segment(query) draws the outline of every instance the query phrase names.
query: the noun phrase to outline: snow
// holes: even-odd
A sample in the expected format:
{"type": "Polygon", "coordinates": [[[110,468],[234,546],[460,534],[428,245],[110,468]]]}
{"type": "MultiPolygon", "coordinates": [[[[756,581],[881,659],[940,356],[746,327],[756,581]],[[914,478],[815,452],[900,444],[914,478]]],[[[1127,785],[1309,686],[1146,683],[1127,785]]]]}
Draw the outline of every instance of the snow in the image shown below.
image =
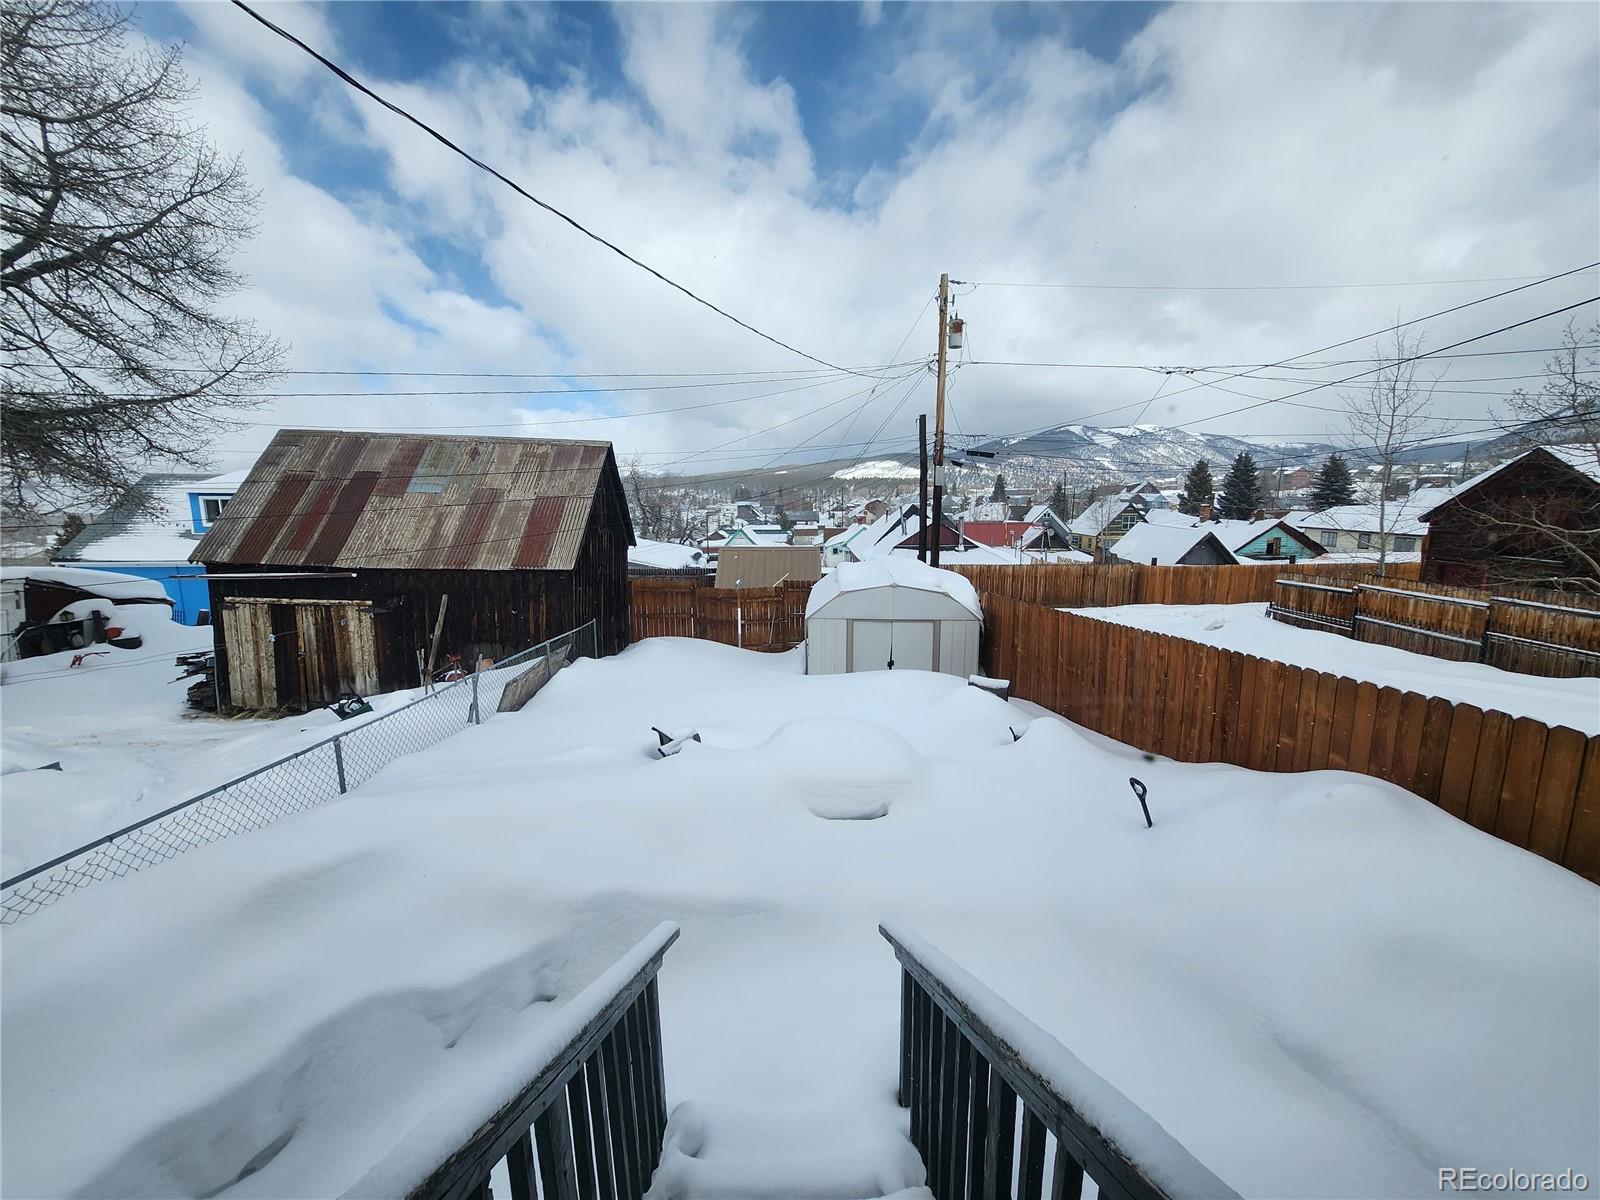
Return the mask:
{"type": "Polygon", "coordinates": [[[942,593],[981,619],[982,613],[976,589],[964,576],[954,572],[934,568],[916,559],[896,556],[881,556],[862,562],[843,562],[813,586],[808,596],[804,617],[808,619],[842,593],[885,587],[902,587],[914,590],[942,593]]]}
{"type": "Polygon", "coordinates": [[[1113,555],[1132,563],[1147,564],[1153,561],[1159,565],[1174,565],[1212,531],[1209,527],[1188,526],[1166,523],[1141,522],[1128,531],[1112,547],[1113,555]]]}
{"type": "Polygon", "coordinates": [[[919,477],[919,468],[888,459],[869,461],[834,472],[832,477],[842,479],[914,479],[919,477]]]}
{"type": "Polygon", "coordinates": [[[1550,726],[1565,725],[1591,735],[1600,733],[1600,678],[1557,679],[1518,674],[1477,663],[1455,662],[1381,645],[1360,642],[1335,633],[1300,628],[1268,618],[1265,603],[1227,605],[1132,605],[1071,610],[1074,614],[1136,627],[1337,675],[1536,719],[1550,726]]]}
{"type": "MultiPolygon", "coordinates": [[[[144,639],[136,650],[96,644],[77,668],[71,667],[72,651],[0,664],[0,773],[0,877],[7,878],[109,832],[373,717],[344,722],[325,709],[276,721],[231,720],[201,715],[186,708],[186,692],[196,679],[180,679],[175,655],[212,649],[212,629],[174,624],[166,607],[141,604],[117,607],[114,621],[144,639]],[[56,761],[61,770],[37,770],[56,761]]],[[[416,690],[369,698],[377,715],[416,697],[416,690]]]]}
{"type": "Polygon", "coordinates": [[[707,565],[706,555],[698,546],[664,542],[638,537],[635,545],[628,550],[628,562],[661,569],[681,569],[707,565]]]}
{"type": "Polygon", "coordinates": [[[82,568],[51,566],[0,566],[0,578],[27,579],[42,583],[73,587],[112,600],[148,600],[171,604],[171,600],[159,581],[120,573],[82,568]]]}
{"type": "Polygon", "coordinates": [[[391,765],[343,799],[81,892],[0,933],[4,1190],[11,1195],[287,1196],[400,1191],[536,1070],[618,960],[666,920],[683,927],[659,977],[671,1129],[654,1197],[883,1196],[918,1188],[923,1177],[895,1100],[900,974],[877,923],[913,929],[1118,1092],[1241,1194],[1352,1197],[1435,1194],[1440,1163],[1570,1166],[1600,1178],[1594,1130],[1600,1122],[1600,906],[1594,886],[1380,781],[1336,772],[1270,776],[1148,757],[943,675],[903,671],[805,677],[800,654],[760,655],[705,642],[653,638],[609,660],[576,662],[527,705],[391,765]],[[818,819],[812,802],[876,789],[889,811],[875,820],[818,819]],[[650,725],[699,728],[704,740],[660,760],[650,725]],[[1155,828],[1146,830],[1126,781],[1147,783],[1155,828]]]}

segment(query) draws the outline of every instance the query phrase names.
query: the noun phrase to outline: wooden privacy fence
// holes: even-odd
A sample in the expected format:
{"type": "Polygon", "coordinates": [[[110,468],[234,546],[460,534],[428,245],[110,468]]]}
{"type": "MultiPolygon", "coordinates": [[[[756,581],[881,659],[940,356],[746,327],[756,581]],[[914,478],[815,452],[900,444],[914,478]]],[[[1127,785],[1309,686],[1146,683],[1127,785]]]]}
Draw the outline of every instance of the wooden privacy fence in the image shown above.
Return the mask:
{"type": "Polygon", "coordinates": [[[982,596],[985,619],[984,665],[991,675],[1011,679],[1012,693],[1122,742],[1184,762],[1224,762],[1263,771],[1351,770],[1398,784],[1478,828],[1600,883],[1600,736],[1584,736],[1579,730],[1297,667],[990,594],[982,596]]]}
{"type": "MultiPolygon", "coordinates": [[[[1039,563],[1026,565],[956,566],[950,568],[968,578],[978,590],[1051,607],[1081,608],[1136,604],[1222,604],[1272,601],[1278,578],[1324,579],[1376,576],[1376,564],[1302,564],[1287,568],[1282,564],[1223,566],[1167,566],[1039,563]]],[[[1386,579],[1416,579],[1421,568],[1416,562],[1390,565],[1386,579]]]]}
{"type": "Polygon", "coordinates": [[[1479,662],[1506,670],[1550,677],[1600,676],[1600,611],[1579,607],[1575,602],[1478,592],[1467,589],[1411,584],[1389,586],[1368,580],[1311,580],[1284,578],[1277,581],[1268,615],[1291,625],[1344,634],[1360,640],[1456,661],[1479,662]]]}
{"type": "Polygon", "coordinates": [[[785,651],[804,641],[804,610],[812,583],[791,581],[769,588],[718,589],[701,580],[661,577],[647,577],[630,580],[631,641],[657,636],[693,637],[768,652],[785,651]]]}

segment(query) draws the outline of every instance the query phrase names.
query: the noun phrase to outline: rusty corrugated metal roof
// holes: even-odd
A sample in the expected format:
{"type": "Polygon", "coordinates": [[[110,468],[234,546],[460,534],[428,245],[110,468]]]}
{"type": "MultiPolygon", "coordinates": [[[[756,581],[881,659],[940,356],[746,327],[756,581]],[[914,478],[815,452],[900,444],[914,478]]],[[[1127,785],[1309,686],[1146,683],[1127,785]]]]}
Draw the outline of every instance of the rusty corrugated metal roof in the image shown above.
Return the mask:
{"type": "Polygon", "coordinates": [[[610,442],[372,433],[287,429],[278,433],[190,558],[208,564],[404,569],[569,570],[574,567],[605,472],[618,477],[610,442]]]}

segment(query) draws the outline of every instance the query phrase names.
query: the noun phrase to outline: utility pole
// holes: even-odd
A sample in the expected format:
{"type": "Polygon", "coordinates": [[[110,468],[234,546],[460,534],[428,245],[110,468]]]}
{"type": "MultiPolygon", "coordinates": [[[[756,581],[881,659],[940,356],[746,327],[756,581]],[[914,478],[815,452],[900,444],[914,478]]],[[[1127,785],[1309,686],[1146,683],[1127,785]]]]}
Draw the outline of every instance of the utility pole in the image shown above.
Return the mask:
{"type": "Polygon", "coordinates": [[[948,325],[949,274],[941,273],[938,303],[938,326],[933,501],[931,557],[931,565],[937,568],[940,564],[940,548],[942,533],[945,431],[945,405],[948,325]]]}
{"type": "Polygon", "coordinates": [[[927,441],[927,421],[926,414],[919,414],[917,421],[918,427],[919,462],[919,515],[918,560],[926,563],[928,556],[928,464],[927,441]]]}

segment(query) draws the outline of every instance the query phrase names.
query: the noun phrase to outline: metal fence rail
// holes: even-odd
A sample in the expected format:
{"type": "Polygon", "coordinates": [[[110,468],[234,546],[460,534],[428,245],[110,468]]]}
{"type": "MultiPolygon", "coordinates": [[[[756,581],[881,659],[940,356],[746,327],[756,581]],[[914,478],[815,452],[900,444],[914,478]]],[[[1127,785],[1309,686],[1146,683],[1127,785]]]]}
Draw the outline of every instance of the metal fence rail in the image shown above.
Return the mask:
{"type": "Polygon", "coordinates": [[[438,687],[418,699],[90,842],[0,883],[0,925],[15,923],[74,891],[106,879],[129,875],[221,838],[258,829],[281,818],[321,804],[361,785],[392,761],[425,748],[495,714],[508,687],[527,671],[542,672],[545,677],[574,658],[596,656],[596,624],[592,621],[497,663],[493,668],[438,687]]]}

